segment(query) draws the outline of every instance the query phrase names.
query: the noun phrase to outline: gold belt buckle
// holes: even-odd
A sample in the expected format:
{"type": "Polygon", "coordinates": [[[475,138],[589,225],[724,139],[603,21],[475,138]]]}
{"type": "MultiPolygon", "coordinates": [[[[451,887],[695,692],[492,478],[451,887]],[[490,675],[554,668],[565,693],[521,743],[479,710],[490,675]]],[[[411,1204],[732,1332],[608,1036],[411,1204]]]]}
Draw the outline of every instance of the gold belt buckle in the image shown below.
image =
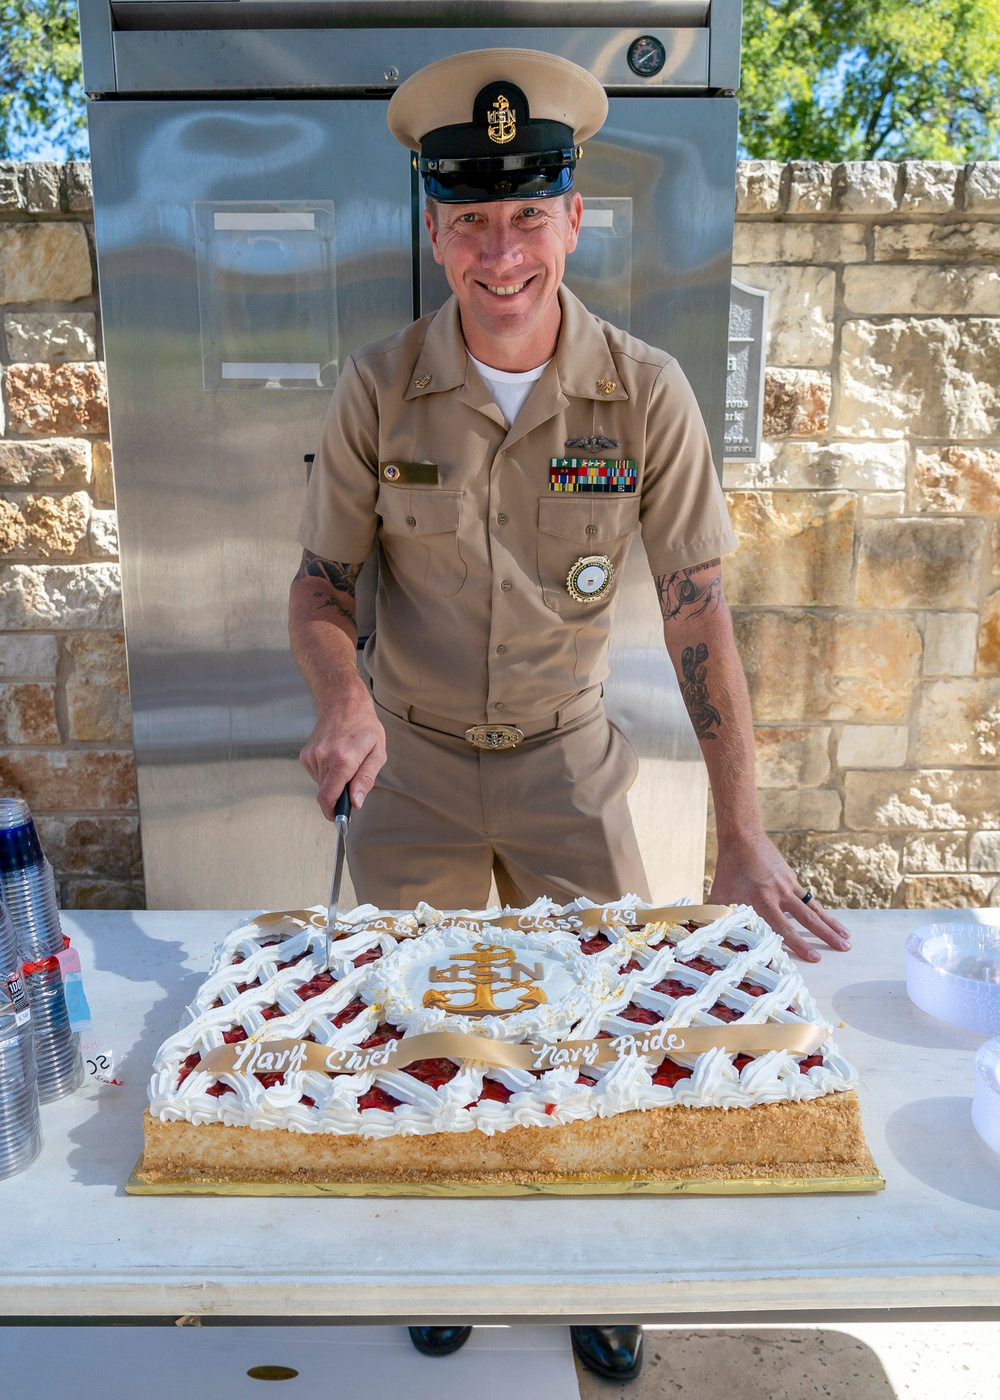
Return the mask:
{"type": "Polygon", "coordinates": [[[515,748],[524,738],[523,732],[518,727],[502,725],[498,726],[478,725],[468,728],[464,737],[473,747],[482,750],[497,751],[515,748]]]}

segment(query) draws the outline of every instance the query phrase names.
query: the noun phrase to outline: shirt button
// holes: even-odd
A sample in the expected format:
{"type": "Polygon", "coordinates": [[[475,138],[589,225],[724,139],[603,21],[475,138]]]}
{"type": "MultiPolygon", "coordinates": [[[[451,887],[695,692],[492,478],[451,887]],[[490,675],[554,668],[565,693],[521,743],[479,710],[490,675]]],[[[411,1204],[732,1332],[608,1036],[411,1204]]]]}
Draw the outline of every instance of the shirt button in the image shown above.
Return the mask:
{"type": "Polygon", "coordinates": [[[493,707],[495,711],[502,711],[505,707],[504,702],[499,701],[495,702],[493,707]]]}
{"type": "Polygon", "coordinates": [[[502,526],[506,525],[508,522],[508,518],[507,514],[503,513],[499,513],[496,518],[497,518],[497,523],[502,526]]]}
{"type": "Polygon", "coordinates": [[[501,587],[502,591],[506,592],[510,592],[513,586],[510,580],[503,580],[501,583],[501,587]]]}
{"type": "Polygon", "coordinates": [[[496,649],[496,653],[500,655],[506,653],[507,649],[506,645],[501,643],[497,645],[496,649]]]}
{"type": "Polygon", "coordinates": [[[588,536],[592,536],[597,534],[598,530],[597,526],[593,524],[589,524],[586,528],[586,532],[588,536]]]}
{"type": "Polygon", "coordinates": [[[416,525],[416,519],[411,515],[406,517],[406,522],[408,526],[412,527],[416,525]]]}

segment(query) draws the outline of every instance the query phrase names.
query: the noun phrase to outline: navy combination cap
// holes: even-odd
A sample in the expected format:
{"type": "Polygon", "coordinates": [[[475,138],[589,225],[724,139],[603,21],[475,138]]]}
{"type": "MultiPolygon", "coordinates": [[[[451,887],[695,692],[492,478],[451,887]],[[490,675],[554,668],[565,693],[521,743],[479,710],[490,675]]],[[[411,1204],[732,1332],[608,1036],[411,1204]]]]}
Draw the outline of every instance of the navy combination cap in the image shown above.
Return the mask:
{"type": "Polygon", "coordinates": [[[531,50],[493,49],[454,55],[423,68],[400,86],[389,104],[387,119],[392,135],[417,154],[417,164],[427,196],[445,204],[556,196],[572,188],[580,144],[600,129],[607,115],[607,99],[601,84],[583,68],[561,57],[531,50]]]}

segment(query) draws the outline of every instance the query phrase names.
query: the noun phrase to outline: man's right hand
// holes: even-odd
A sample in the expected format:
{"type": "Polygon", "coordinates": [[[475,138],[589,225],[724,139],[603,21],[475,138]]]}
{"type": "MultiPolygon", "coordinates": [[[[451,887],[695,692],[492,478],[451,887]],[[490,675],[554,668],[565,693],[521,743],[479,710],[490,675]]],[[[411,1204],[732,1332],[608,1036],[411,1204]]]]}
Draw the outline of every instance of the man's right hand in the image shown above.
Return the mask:
{"type": "Polygon", "coordinates": [[[319,719],[300,755],[300,761],[318,785],[317,800],[326,818],[332,822],[337,801],[347,785],[353,806],[360,809],[386,759],[385,733],[376,715],[370,692],[358,673],[355,589],[362,564],[331,562],[305,550],[289,596],[289,631],[293,654],[313,695],[319,719]]]}
{"type": "Polygon", "coordinates": [[[344,787],[348,786],[353,807],[359,809],[373,786],[377,775],[386,760],[385,733],[376,715],[370,695],[359,679],[358,685],[346,687],[337,695],[337,705],[321,716],[300,754],[300,761],[318,785],[317,800],[327,820],[334,820],[334,808],[344,787]]]}

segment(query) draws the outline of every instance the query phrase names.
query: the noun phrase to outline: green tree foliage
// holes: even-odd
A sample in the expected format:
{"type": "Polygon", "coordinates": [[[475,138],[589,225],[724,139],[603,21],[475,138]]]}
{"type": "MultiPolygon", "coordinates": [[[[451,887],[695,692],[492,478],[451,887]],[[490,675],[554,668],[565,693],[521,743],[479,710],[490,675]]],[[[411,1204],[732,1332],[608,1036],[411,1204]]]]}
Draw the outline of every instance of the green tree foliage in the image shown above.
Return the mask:
{"type": "Polygon", "coordinates": [[[836,160],[891,159],[931,159],[960,162],[994,158],[1000,153],[1000,0],[744,0],[741,141],[746,153],[757,158],[836,160]]]}
{"type": "Polygon", "coordinates": [[[40,140],[68,158],[86,155],[87,145],[76,0],[0,0],[0,158],[30,158],[38,153],[40,140]]]}
{"type": "MultiPolygon", "coordinates": [[[[746,155],[776,159],[986,159],[1000,156],[1000,0],[744,0],[741,142],[746,155]]],[[[84,155],[87,150],[75,0],[0,0],[0,158],[30,158],[46,147],[68,157],[84,155]]]]}

